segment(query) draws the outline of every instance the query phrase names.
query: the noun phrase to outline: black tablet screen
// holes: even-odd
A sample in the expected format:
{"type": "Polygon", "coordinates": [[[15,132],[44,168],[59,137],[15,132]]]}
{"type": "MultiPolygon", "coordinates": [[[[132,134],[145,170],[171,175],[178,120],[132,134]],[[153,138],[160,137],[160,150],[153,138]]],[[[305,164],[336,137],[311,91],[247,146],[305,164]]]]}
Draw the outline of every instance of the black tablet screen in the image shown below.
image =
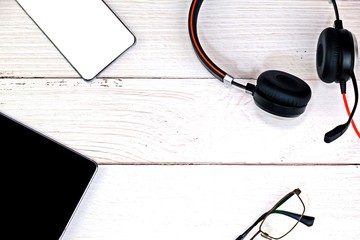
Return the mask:
{"type": "Polygon", "coordinates": [[[0,160],[2,172],[1,190],[3,223],[2,234],[13,239],[59,239],[63,233],[95,173],[98,165],[93,161],[54,141],[5,115],[0,112],[0,160]]]}

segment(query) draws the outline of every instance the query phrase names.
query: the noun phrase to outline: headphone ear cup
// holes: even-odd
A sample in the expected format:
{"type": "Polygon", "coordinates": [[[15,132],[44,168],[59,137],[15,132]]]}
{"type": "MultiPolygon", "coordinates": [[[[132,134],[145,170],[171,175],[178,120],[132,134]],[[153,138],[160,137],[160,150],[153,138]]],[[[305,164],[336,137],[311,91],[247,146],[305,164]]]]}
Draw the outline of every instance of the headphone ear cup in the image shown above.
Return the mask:
{"type": "Polygon", "coordinates": [[[256,104],[261,108],[266,111],[278,116],[287,117],[295,117],[303,113],[311,97],[311,90],[307,83],[297,77],[287,73],[279,71],[272,70],[262,73],[258,78],[257,85],[254,94],[254,99],[256,104]]]}
{"type": "Polygon", "coordinates": [[[318,75],[321,80],[327,83],[338,82],[338,78],[340,57],[340,33],[338,29],[332,28],[325,28],[321,33],[318,40],[316,56],[316,66],[318,75]]]}

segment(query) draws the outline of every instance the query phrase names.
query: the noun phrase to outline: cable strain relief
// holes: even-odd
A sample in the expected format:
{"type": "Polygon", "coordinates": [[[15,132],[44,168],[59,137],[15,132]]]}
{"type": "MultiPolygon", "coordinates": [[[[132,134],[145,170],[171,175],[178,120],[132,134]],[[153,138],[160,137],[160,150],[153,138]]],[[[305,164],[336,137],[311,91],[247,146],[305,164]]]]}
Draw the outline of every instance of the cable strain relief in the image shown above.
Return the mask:
{"type": "Polygon", "coordinates": [[[337,29],[343,29],[343,25],[342,20],[335,20],[334,23],[334,27],[337,29]]]}
{"type": "Polygon", "coordinates": [[[339,84],[340,82],[340,86],[341,94],[346,94],[346,80],[340,80],[339,84]]]}
{"type": "Polygon", "coordinates": [[[256,88],[257,87],[253,84],[249,83],[247,83],[245,88],[246,92],[252,95],[254,95],[256,88]]]}

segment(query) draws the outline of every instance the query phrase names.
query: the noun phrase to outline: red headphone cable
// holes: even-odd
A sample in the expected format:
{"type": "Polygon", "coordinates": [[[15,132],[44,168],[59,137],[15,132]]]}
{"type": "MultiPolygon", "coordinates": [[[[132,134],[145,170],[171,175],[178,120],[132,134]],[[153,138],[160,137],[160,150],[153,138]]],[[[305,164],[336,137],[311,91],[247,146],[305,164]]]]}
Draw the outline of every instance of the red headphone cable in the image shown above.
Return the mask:
{"type": "MultiPolygon", "coordinates": [[[[346,93],[343,93],[342,95],[344,104],[348,115],[350,117],[351,112],[350,111],[347,100],[346,93]]],[[[358,136],[360,139],[360,133],[356,126],[356,125],[353,119],[351,120],[351,124],[355,132],[358,136]]]]}
{"type": "MultiPolygon", "coordinates": [[[[354,126],[352,122],[353,117],[357,107],[358,103],[359,96],[358,92],[358,88],[356,79],[355,74],[354,72],[351,72],[350,75],[353,84],[355,97],[355,100],[353,108],[350,113],[347,122],[343,124],[339,125],[330,131],[326,133],[324,137],[324,142],[329,143],[335,140],[343,134],[348,128],[351,122],[354,128],[354,126]]],[[[339,81],[340,85],[341,94],[344,95],[346,94],[346,80],[343,79],[339,81]]],[[[347,106],[347,112],[349,113],[348,108],[347,106]]],[[[345,106],[346,105],[347,105],[347,100],[346,102],[345,106]]],[[[354,130],[357,127],[355,126],[354,130]]]]}

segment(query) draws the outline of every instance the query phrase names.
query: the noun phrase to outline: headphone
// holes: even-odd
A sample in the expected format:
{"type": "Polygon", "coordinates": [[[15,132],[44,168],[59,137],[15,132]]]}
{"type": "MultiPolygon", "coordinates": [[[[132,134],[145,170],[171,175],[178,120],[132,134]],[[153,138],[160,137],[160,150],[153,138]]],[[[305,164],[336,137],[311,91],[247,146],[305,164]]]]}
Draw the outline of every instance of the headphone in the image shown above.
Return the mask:
{"type": "MultiPolygon", "coordinates": [[[[345,95],[346,93],[346,83],[351,77],[354,88],[355,100],[353,109],[350,114],[347,122],[336,127],[325,134],[324,140],[326,143],[330,143],[342,135],[348,128],[351,122],[358,103],[358,89],[354,69],[358,52],[358,48],[356,38],[351,32],[343,28],[342,20],[340,19],[336,1],[332,0],[334,8],[336,19],[334,22],[334,27],[329,27],[323,30],[320,35],[317,43],[316,62],[316,67],[319,78],[326,83],[330,83],[334,82],[340,84],[340,91],[344,98],[345,105],[347,106],[345,95]]],[[[353,123],[353,125],[355,130],[359,136],[359,133],[353,123]]]]}
{"type": "MultiPolygon", "coordinates": [[[[234,81],[234,77],[227,73],[219,67],[207,56],[200,43],[197,32],[197,21],[200,9],[204,0],[193,0],[189,10],[188,27],[191,42],[197,56],[201,62],[209,72],[223,83],[241,88],[253,96],[255,104],[263,110],[274,115],[287,118],[292,118],[297,117],[305,111],[307,105],[311,98],[311,90],[308,84],[301,79],[291,74],[277,70],[267,70],[259,75],[256,85],[249,83],[244,85],[234,81]]],[[[335,28],[326,28],[320,35],[317,46],[316,65],[317,72],[320,79],[327,83],[335,82],[341,84],[342,94],[345,89],[346,81],[352,78],[355,90],[356,100],[354,107],[348,121],[325,134],[324,141],[328,143],[336,139],[344,133],[350,124],[356,108],[358,95],[357,91],[355,75],[353,71],[355,63],[357,48],[355,36],[342,27],[342,22],[339,17],[336,1],[332,0],[336,15],[335,28]]]]}

